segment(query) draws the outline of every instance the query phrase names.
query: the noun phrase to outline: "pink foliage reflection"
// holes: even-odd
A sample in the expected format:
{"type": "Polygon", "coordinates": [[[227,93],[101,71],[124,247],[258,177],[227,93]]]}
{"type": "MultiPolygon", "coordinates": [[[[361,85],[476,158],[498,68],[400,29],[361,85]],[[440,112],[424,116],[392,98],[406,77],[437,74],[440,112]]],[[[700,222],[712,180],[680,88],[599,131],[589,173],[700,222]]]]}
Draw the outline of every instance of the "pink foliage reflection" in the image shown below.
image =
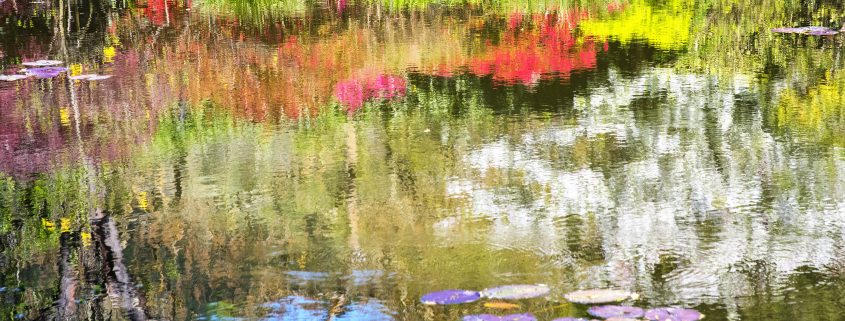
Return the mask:
{"type": "Polygon", "coordinates": [[[335,87],[335,96],[342,105],[345,106],[349,113],[353,113],[361,108],[366,101],[381,100],[390,100],[406,96],[407,90],[407,82],[405,78],[395,75],[380,74],[374,77],[365,77],[361,79],[350,79],[339,82],[335,87]]]}

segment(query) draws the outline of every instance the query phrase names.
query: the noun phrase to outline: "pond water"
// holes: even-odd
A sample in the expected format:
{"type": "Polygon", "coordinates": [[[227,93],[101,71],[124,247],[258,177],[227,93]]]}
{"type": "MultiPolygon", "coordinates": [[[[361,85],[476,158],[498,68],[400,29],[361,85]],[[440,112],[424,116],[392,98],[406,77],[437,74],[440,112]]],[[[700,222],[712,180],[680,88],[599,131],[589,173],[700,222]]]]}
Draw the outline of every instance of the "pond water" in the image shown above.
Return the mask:
{"type": "Polygon", "coordinates": [[[460,0],[46,0],[0,0],[0,115],[0,319],[233,320],[458,320],[469,314],[533,313],[540,321],[569,316],[586,317],[587,306],[568,303],[562,295],[578,289],[612,288],[641,294],[631,305],[689,307],[703,312],[709,320],[843,320],[845,281],[845,76],[842,70],[845,35],[813,35],[773,32],[772,28],[818,26],[839,30],[845,20],[845,4],[839,1],[771,0],[460,0]],[[449,306],[424,306],[419,298],[428,292],[536,283],[550,285],[548,297],[513,301],[519,307],[505,310],[483,306],[485,301],[449,306]],[[43,59],[60,61],[53,71],[22,65],[43,59]]]}

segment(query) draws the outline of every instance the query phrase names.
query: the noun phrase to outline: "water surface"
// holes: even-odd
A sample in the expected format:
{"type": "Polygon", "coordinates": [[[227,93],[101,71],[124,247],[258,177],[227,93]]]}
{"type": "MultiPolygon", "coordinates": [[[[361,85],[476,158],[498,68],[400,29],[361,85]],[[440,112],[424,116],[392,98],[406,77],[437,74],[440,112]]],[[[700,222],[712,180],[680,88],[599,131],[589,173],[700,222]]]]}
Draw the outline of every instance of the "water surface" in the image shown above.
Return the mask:
{"type": "Polygon", "coordinates": [[[840,29],[845,6],[835,1],[619,0],[570,1],[204,0],[186,1],[0,0],[0,71],[16,75],[25,61],[60,59],[69,70],[51,78],[0,82],[0,319],[257,320],[455,320],[472,313],[503,313],[475,303],[449,307],[421,305],[419,297],[427,292],[453,288],[480,289],[506,284],[545,283],[554,289],[547,298],[519,301],[519,312],[533,312],[540,320],[585,315],[586,307],[567,303],[561,295],[580,288],[618,288],[642,294],[635,306],[681,306],[699,309],[711,320],[842,320],[845,303],[845,82],[842,35],[823,37],[771,33],[771,28],[817,25],[840,29]],[[101,80],[71,80],[75,76],[94,73],[113,77],[101,80]]]}

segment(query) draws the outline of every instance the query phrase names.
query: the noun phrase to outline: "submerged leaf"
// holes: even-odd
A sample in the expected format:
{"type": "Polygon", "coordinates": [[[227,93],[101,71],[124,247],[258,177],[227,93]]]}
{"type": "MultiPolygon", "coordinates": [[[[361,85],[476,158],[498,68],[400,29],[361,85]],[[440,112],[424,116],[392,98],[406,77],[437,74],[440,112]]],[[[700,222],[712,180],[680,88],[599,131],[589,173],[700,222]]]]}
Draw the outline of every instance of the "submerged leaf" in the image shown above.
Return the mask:
{"type": "Polygon", "coordinates": [[[521,314],[513,314],[501,316],[488,314],[469,315],[463,317],[462,321],[535,321],[537,320],[535,316],[529,313],[523,313],[521,314]]]}
{"type": "Polygon", "coordinates": [[[479,300],[481,296],[479,292],[466,290],[445,290],[441,291],[433,292],[426,294],[421,297],[421,302],[426,305],[449,304],[456,304],[473,302],[479,300]]]}
{"type": "Polygon", "coordinates": [[[541,284],[535,284],[533,285],[508,285],[486,289],[481,292],[483,296],[494,299],[522,299],[533,298],[547,295],[550,291],[550,289],[547,285],[541,284]]]}
{"type": "Polygon", "coordinates": [[[38,61],[23,62],[22,65],[27,66],[34,67],[38,67],[53,66],[62,64],[64,62],[57,60],[36,60],[38,61]]]}
{"type": "Polygon", "coordinates": [[[636,307],[629,306],[607,305],[602,306],[597,306],[589,308],[587,312],[591,315],[602,318],[622,317],[625,318],[638,318],[644,316],[644,310],[640,308],[636,307]]]}
{"type": "Polygon", "coordinates": [[[650,320],[665,321],[694,321],[702,319],[704,315],[697,311],[692,309],[678,308],[654,308],[645,312],[645,318],[650,320]]]}
{"type": "Polygon", "coordinates": [[[629,291],[601,289],[597,289],[595,290],[586,290],[574,291],[563,296],[569,301],[582,304],[595,304],[615,302],[623,301],[629,299],[635,299],[639,296],[629,291]]]}
{"type": "Polygon", "coordinates": [[[489,302],[485,302],[483,305],[484,307],[496,309],[515,309],[520,307],[518,306],[520,305],[507,302],[497,301],[493,301],[489,302]]]}

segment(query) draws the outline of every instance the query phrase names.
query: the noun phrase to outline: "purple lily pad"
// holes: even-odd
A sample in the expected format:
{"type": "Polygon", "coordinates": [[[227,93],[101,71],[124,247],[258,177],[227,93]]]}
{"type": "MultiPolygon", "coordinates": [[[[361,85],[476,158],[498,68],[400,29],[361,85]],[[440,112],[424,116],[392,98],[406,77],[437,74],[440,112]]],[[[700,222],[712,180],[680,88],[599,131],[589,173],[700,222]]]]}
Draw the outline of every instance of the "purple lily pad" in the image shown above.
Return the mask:
{"type": "Polygon", "coordinates": [[[508,285],[486,289],[481,292],[483,296],[494,299],[502,299],[506,300],[521,299],[533,298],[547,295],[550,291],[550,289],[547,285],[541,284],[534,284],[532,285],[508,285]]]}
{"type": "Polygon", "coordinates": [[[524,313],[520,314],[513,314],[501,316],[489,314],[468,315],[463,317],[462,321],[537,321],[536,317],[529,313],[524,313]]]}
{"type": "Polygon", "coordinates": [[[466,290],[444,290],[426,294],[421,297],[421,303],[428,305],[436,305],[440,304],[444,305],[453,304],[457,304],[473,302],[479,300],[481,296],[479,292],[466,290]]]}
{"type": "Polygon", "coordinates": [[[584,318],[566,317],[564,318],[557,318],[551,321],[595,321],[590,319],[584,318]]]}
{"type": "Polygon", "coordinates": [[[26,73],[34,76],[37,78],[50,78],[57,77],[61,73],[67,70],[67,68],[61,67],[42,67],[38,68],[34,68],[26,69],[26,73]]]}
{"type": "Polygon", "coordinates": [[[644,310],[641,308],[629,306],[607,305],[602,306],[597,306],[589,308],[587,312],[591,315],[596,317],[605,318],[605,319],[614,317],[633,318],[638,318],[644,316],[644,310]]]}
{"type": "Polygon", "coordinates": [[[678,308],[654,308],[645,312],[645,318],[649,320],[666,321],[694,321],[702,319],[704,315],[697,311],[692,309],[678,308]]]}
{"type": "Polygon", "coordinates": [[[597,290],[582,290],[569,293],[564,296],[568,301],[581,304],[597,304],[623,301],[629,299],[635,299],[639,297],[637,294],[626,291],[616,290],[599,289],[597,290]]]}
{"type": "Polygon", "coordinates": [[[23,62],[22,65],[27,66],[34,67],[38,67],[53,66],[62,64],[64,62],[57,60],[39,60],[37,61],[23,62]]]}

